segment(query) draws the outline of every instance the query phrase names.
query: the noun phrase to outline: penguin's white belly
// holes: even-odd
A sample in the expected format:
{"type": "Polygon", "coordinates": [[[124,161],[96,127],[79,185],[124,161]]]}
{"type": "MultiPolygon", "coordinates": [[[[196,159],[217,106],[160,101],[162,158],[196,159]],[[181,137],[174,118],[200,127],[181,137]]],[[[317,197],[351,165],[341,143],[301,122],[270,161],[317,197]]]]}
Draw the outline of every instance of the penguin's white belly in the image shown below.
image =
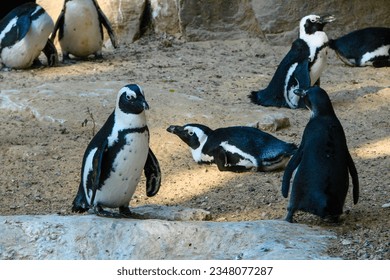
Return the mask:
{"type": "Polygon", "coordinates": [[[324,48],[318,53],[317,59],[310,69],[310,73],[311,85],[313,86],[318,79],[319,79],[327,64],[327,48],[328,47],[324,48]]]}
{"type": "Polygon", "coordinates": [[[98,191],[96,193],[95,204],[97,203],[110,208],[114,208],[128,205],[135,191],[141,177],[148,154],[149,146],[148,133],[133,133],[126,136],[127,143],[118,154],[113,164],[113,169],[114,169],[98,191]]]}
{"type": "Polygon", "coordinates": [[[32,22],[29,30],[24,38],[12,46],[4,48],[1,53],[1,57],[2,63],[11,68],[20,69],[27,68],[31,66],[34,60],[38,57],[45,46],[47,42],[48,38],[54,27],[54,24],[51,18],[47,13],[43,13],[40,17],[32,22]]]}
{"type": "Polygon", "coordinates": [[[75,4],[71,1],[66,4],[64,31],[63,37],[60,40],[60,45],[63,52],[66,52],[78,57],[85,57],[101,51],[103,42],[101,34],[100,24],[97,11],[95,7],[92,3],[90,5],[84,4],[75,4]]]}

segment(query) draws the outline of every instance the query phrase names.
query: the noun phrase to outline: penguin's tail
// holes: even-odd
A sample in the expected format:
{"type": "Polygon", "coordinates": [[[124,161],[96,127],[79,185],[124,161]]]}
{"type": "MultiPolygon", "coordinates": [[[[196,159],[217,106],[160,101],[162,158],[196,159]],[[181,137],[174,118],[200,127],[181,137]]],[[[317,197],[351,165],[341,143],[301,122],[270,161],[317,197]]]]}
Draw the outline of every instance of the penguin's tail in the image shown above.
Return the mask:
{"type": "Polygon", "coordinates": [[[260,92],[256,91],[252,91],[248,96],[252,103],[259,105],[261,105],[261,101],[259,97],[260,97],[260,92]]]}
{"type": "Polygon", "coordinates": [[[80,188],[73,202],[72,207],[72,212],[81,213],[88,211],[89,207],[84,194],[84,191],[80,191],[80,188]]]}

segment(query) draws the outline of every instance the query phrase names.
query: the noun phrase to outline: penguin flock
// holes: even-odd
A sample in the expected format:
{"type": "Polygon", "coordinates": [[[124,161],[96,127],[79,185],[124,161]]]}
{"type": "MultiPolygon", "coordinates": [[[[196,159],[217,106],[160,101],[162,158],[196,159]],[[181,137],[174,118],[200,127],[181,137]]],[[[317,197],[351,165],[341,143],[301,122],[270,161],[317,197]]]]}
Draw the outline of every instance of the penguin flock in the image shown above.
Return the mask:
{"type": "MultiPolygon", "coordinates": [[[[328,48],[334,50],[340,59],[348,65],[357,67],[366,66],[383,67],[390,66],[390,28],[372,27],[352,32],[337,39],[329,39],[324,31],[325,25],[336,20],[333,16],[307,15],[300,20],[298,38],[293,42],[289,51],[279,64],[268,86],[264,89],[251,92],[248,96],[252,103],[263,106],[284,107],[292,109],[307,108],[311,113],[310,119],[304,130],[300,145],[285,142],[259,129],[245,126],[222,127],[214,130],[203,124],[171,125],[165,130],[177,136],[189,146],[194,161],[200,164],[216,164],[220,171],[243,172],[252,171],[261,172],[284,170],[281,191],[283,197],[290,197],[285,220],[292,223],[295,211],[304,211],[337,222],[342,213],[349,187],[349,175],[352,179],[354,205],[359,201],[359,184],[358,173],[348,149],[346,137],[342,126],[335,113],[327,92],[320,85],[320,77],[326,66],[328,48]]],[[[89,211],[100,216],[116,218],[132,217],[129,204],[144,171],[146,179],[146,194],[151,197],[158,193],[161,183],[161,171],[158,160],[149,146],[150,137],[145,112],[149,108],[143,89],[138,84],[128,84],[119,90],[114,110],[105,123],[86,147],[82,162],[79,187],[72,205],[72,212],[82,213],[89,211]],[[104,208],[118,208],[118,212],[109,211],[104,208]]],[[[58,62],[58,56],[54,41],[58,32],[58,41],[62,51],[62,60],[65,64],[71,60],[70,55],[81,58],[93,55],[98,59],[102,59],[103,26],[106,30],[115,49],[119,46],[110,23],[95,0],[64,0],[62,11],[55,23],[41,6],[32,1],[19,0],[7,4],[0,15],[0,62],[7,68],[24,69],[40,63],[38,58],[43,51],[47,59],[47,66],[55,66],[58,62]]]]}

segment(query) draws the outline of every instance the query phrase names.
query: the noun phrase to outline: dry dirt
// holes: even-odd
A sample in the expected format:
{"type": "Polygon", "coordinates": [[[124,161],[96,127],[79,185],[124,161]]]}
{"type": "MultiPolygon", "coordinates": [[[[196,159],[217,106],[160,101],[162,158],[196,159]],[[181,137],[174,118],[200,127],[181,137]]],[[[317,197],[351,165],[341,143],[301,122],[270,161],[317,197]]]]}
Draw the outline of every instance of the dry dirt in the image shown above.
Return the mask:
{"type": "MultiPolygon", "coordinates": [[[[290,47],[272,46],[256,39],[232,41],[215,41],[192,43],[166,38],[146,37],[132,44],[123,45],[117,50],[104,50],[104,61],[88,60],[52,68],[40,68],[22,71],[0,71],[0,120],[1,124],[0,153],[0,215],[71,214],[70,207],[78,187],[83,153],[94,132],[99,129],[113,109],[117,92],[124,84],[137,83],[143,87],[151,109],[147,113],[151,137],[151,146],[159,160],[164,175],[160,192],[153,198],[146,197],[143,178],[130,206],[149,204],[176,205],[206,209],[211,212],[214,221],[240,221],[284,218],[288,201],[282,197],[280,189],[283,172],[257,173],[239,173],[219,172],[216,166],[197,165],[193,160],[187,147],[180,139],[165,131],[169,125],[196,122],[205,124],[213,128],[253,123],[266,114],[282,113],[290,119],[291,126],[273,133],[281,139],[299,144],[303,130],[309,118],[309,111],[269,108],[250,104],[247,94],[267,85],[280,61],[290,47]]],[[[296,214],[296,219],[299,223],[324,227],[336,232],[338,236],[328,254],[346,259],[390,259],[390,208],[382,206],[390,201],[390,121],[390,68],[352,68],[345,66],[330,50],[328,67],[323,74],[321,84],[328,93],[345,131],[350,151],[359,173],[361,195],[358,205],[352,204],[352,194],[348,195],[342,222],[337,225],[328,224],[316,217],[305,213],[296,214]]]]}

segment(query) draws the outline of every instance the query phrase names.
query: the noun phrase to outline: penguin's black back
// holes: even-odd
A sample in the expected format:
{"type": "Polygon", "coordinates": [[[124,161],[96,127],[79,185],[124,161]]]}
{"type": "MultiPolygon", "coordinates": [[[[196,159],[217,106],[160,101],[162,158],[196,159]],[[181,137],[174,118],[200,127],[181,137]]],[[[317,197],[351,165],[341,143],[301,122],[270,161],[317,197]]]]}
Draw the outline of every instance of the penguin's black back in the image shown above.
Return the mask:
{"type": "Polygon", "coordinates": [[[36,0],[4,0],[0,1],[0,20],[3,18],[11,11],[15,8],[23,4],[28,3],[36,3],[36,0]]]}
{"type": "Polygon", "coordinates": [[[365,53],[373,51],[384,45],[390,45],[390,28],[380,27],[370,27],[368,28],[362,29],[354,31],[336,39],[329,40],[329,47],[337,52],[342,56],[348,59],[355,59],[356,65],[360,65],[360,60],[365,53]]]}
{"type": "MultiPolygon", "coordinates": [[[[305,60],[307,60],[310,54],[310,50],[306,42],[302,39],[298,39],[293,42],[290,50],[282,60],[278,66],[270,82],[266,88],[257,92],[253,91],[249,96],[249,97],[253,103],[258,104],[265,106],[289,107],[285,100],[284,95],[285,80],[287,73],[291,66],[295,63],[301,63],[305,60]]],[[[310,86],[309,69],[307,66],[307,77],[302,80],[306,80],[302,86],[304,88],[310,86]]],[[[289,84],[290,88],[293,84],[297,85],[295,80],[290,80],[289,84]]],[[[300,107],[304,107],[303,103],[298,106],[300,107]]]]}
{"type": "Polygon", "coordinates": [[[203,149],[205,151],[209,151],[217,149],[221,143],[227,141],[231,145],[238,147],[242,151],[251,155],[260,157],[269,158],[276,157],[281,150],[286,150],[288,155],[291,151],[291,155],[296,150],[296,146],[294,144],[290,144],[278,139],[271,135],[256,128],[244,126],[233,126],[231,127],[219,128],[215,130],[210,134],[206,143],[203,149]]]}

